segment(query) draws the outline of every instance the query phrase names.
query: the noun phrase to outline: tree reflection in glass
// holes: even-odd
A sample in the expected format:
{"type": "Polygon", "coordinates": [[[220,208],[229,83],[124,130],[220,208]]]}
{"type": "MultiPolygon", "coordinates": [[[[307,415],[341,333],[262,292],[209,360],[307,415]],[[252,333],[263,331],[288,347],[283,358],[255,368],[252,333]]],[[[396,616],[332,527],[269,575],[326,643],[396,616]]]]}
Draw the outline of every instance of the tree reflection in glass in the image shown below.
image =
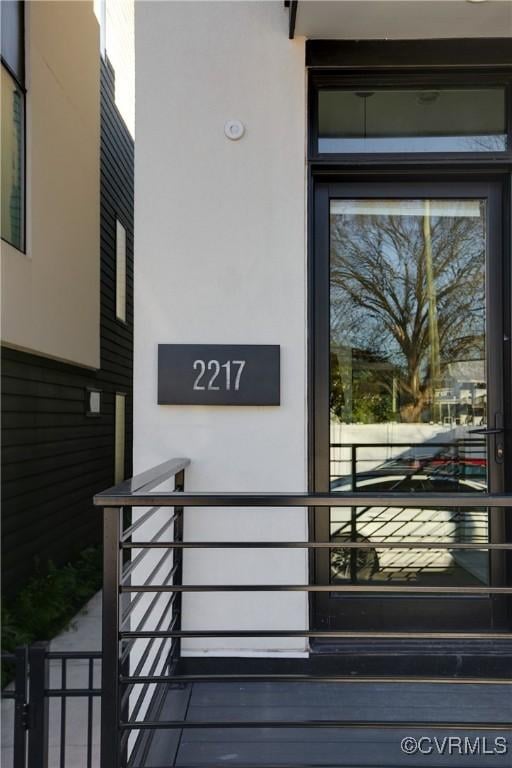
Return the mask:
{"type": "Polygon", "coordinates": [[[478,201],[451,202],[409,201],[333,202],[331,209],[331,350],[341,358],[333,370],[332,409],[343,419],[354,421],[354,414],[343,411],[343,349],[350,349],[352,357],[369,363],[361,384],[364,403],[356,402],[356,420],[383,421],[392,416],[406,423],[441,421],[446,411],[440,391],[444,382],[452,379],[451,368],[455,362],[479,362],[483,378],[485,323],[485,226],[484,205],[478,201]]]}
{"type": "MultiPolygon", "coordinates": [[[[330,326],[331,489],[336,490],[393,490],[484,491],[486,487],[486,451],[484,439],[468,431],[486,423],[485,321],[486,204],[479,200],[417,200],[333,200],[330,211],[330,326]]],[[[338,540],[398,540],[409,535],[430,540],[487,540],[486,513],[433,510],[395,510],[395,514],[373,510],[332,510],[331,533],[338,540]]],[[[360,553],[334,550],[331,567],[350,569],[354,579],[360,553]]],[[[366,570],[366,579],[374,576],[390,553],[376,552],[366,570]]],[[[455,557],[440,549],[438,561],[445,570],[455,557]]],[[[415,574],[428,555],[416,553],[416,570],[409,554],[408,561],[415,574]]]]}

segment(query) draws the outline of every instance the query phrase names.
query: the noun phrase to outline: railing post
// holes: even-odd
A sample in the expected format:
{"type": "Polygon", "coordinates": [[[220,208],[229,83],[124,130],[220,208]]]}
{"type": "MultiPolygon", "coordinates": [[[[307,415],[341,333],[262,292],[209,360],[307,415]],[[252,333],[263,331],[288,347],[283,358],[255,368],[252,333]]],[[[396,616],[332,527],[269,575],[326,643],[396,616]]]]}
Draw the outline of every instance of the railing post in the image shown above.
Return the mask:
{"type": "MultiPolygon", "coordinates": [[[[183,542],[183,532],[184,526],[183,511],[183,507],[175,507],[174,512],[176,516],[176,522],[174,528],[174,542],[183,542]]],[[[174,549],[174,555],[177,567],[174,580],[175,585],[181,586],[183,579],[183,548],[174,549]]],[[[182,627],[182,592],[176,594],[173,616],[177,616],[177,620],[175,629],[180,631],[182,627]]],[[[175,475],[175,490],[181,492],[185,490],[185,470],[182,470],[175,475]]],[[[176,660],[181,654],[181,638],[177,638],[173,655],[176,660]]]]}
{"type": "Polygon", "coordinates": [[[15,705],[14,718],[14,745],[13,768],[26,768],[27,742],[27,733],[28,725],[27,716],[28,672],[28,650],[26,646],[22,646],[15,649],[15,684],[14,701],[15,705]]]}
{"type": "Polygon", "coordinates": [[[119,667],[119,627],[121,550],[120,545],[122,518],[122,507],[105,507],[104,511],[103,524],[103,588],[102,611],[102,693],[101,716],[101,740],[100,763],[101,768],[120,768],[120,731],[119,726],[120,714],[119,667]]]}
{"type": "MultiPolygon", "coordinates": [[[[357,444],[351,444],[351,481],[352,493],[356,492],[357,480],[357,444]]],[[[357,583],[358,577],[358,571],[357,564],[358,552],[356,548],[351,548],[349,553],[350,563],[350,579],[353,584],[357,583]]],[[[353,542],[357,541],[357,508],[353,506],[351,508],[351,532],[350,541],[353,542]]]]}
{"type": "Polygon", "coordinates": [[[49,667],[47,657],[48,645],[46,641],[34,642],[28,649],[29,665],[29,719],[28,742],[28,768],[48,768],[48,698],[46,694],[49,684],[49,667]]]}
{"type": "Polygon", "coordinates": [[[352,493],[356,492],[357,480],[357,445],[352,443],[351,448],[351,483],[352,493]]]}

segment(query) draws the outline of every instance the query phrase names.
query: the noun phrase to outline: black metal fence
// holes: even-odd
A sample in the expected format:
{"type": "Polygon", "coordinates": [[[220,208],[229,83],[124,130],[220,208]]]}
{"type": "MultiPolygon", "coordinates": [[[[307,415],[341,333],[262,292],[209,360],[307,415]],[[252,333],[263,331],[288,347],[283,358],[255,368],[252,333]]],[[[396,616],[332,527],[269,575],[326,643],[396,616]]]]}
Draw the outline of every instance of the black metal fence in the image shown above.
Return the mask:
{"type": "MultiPolygon", "coordinates": [[[[510,597],[512,590],[507,584],[474,586],[334,583],[264,584],[197,584],[183,581],[183,554],[185,550],[275,549],[332,550],[340,547],[339,542],[327,541],[258,541],[184,541],[183,536],[184,508],[211,508],[212,514],[218,507],[259,508],[293,508],[322,509],[379,505],[471,509],[477,506],[504,509],[511,505],[511,496],[467,493],[379,493],[307,494],[249,493],[192,493],[184,491],[186,459],[176,459],[162,464],[95,497],[95,503],[104,508],[103,690],[101,768],[143,767],[154,732],[184,733],[189,729],[334,729],[432,728],[432,721],[404,723],[333,719],[203,721],[161,718],[162,698],[171,685],[176,687],[203,682],[242,683],[251,682],[357,683],[352,675],[326,672],[304,674],[283,661],[271,664],[267,670],[243,672],[240,663],[226,668],[226,659],[217,659],[218,664],[212,673],[188,657],[186,666],[180,666],[180,642],[195,638],[314,638],[369,640],[376,633],[307,629],[183,630],[181,624],[181,602],[183,593],[251,592],[328,593],[397,595],[439,595],[510,597]],[[175,477],[175,490],[153,490],[175,477]],[[136,519],[130,514],[135,507],[149,508],[136,519]],[[145,575],[141,583],[133,583],[134,573],[139,580],[145,562],[145,575]]],[[[435,636],[454,641],[480,639],[499,641],[511,636],[503,632],[477,633],[385,632],[377,633],[380,639],[432,640],[435,636]]],[[[381,548],[423,548],[512,550],[512,543],[422,542],[408,540],[378,543],[381,548]]],[[[509,731],[510,725],[499,721],[481,723],[458,721],[435,724],[441,729],[509,731]]],[[[491,681],[480,678],[459,678],[453,682],[509,684],[511,677],[497,676],[491,681]]],[[[342,547],[362,550],[375,546],[372,542],[345,541],[342,547]]],[[[446,678],[414,676],[416,682],[446,682],[446,678]]],[[[365,675],[357,679],[372,683],[383,682],[383,676],[365,675]]],[[[387,678],[387,682],[402,682],[411,680],[399,675],[387,678]]]]}
{"type": "Polygon", "coordinates": [[[99,761],[101,690],[99,686],[101,671],[101,652],[51,651],[47,642],[39,642],[17,648],[14,653],[2,653],[2,662],[12,673],[12,681],[2,692],[3,705],[2,742],[2,768],[67,768],[70,763],[88,768],[97,768],[99,761]]]}

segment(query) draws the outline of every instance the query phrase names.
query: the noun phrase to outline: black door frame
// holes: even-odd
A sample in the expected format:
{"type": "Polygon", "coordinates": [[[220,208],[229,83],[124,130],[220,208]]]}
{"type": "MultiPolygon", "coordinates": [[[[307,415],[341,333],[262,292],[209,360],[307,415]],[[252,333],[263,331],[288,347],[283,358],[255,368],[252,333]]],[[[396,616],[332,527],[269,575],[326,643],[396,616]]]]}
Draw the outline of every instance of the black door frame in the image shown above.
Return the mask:
{"type": "MultiPolygon", "coordinates": [[[[316,337],[317,319],[328,322],[328,306],[319,303],[318,297],[329,276],[314,259],[315,249],[329,233],[314,226],[320,203],[319,190],[327,183],[388,181],[398,183],[412,180],[423,183],[442,181],[456,182],[473,181],[499,182],[503,198],[502,221],[503,284],[504,288],[503,330],[506,337],[512,337],[512,271],[511,264],[512,242],[512,50],[508,39],[385,41],[347,41],[315,40],[306,42],[306,65],[308,72],[308,485],[310,492],[316,491],[322,483],[320,464],[327,466],[328,438],[323,446],[318,444],[316,395],[327,382],[322,381],[321,369],[328,365],[328,344],[319,345],[316,337]],[[506,97],[508,150],[504,152],[460,153],[342,154],[322,155],[318,150],[317,94],[323,88],[371,89],[381,87],[476,87],[480,86],[504,86],[506,97]]],[[[505,444],[506,455],[512,458],[512,385],[504,390],[505,444]]],[[[505,381],[512,382],[512,343],[504,344],[503,365],[505,381]]],[[[309,550],[309,569],[311,583],[319,583],[314,552],[309,550]]],[[[310,594],[310,627],[318,627],[315,616],[315,594],[310,594]]],[[[512,473],[507,466],[504,480],[506,492],[512,492],[512,473]]],[[[314,540],[315,510],[309,510],[310,539],[314,540]]],[[[507,582],[512,585],[512,555],[508,553],[507,582]]],[[[506,519],[506,535],[512,541],[512,513],[506,519]]],[[[508,621],[512,624],[512,601],[508,601],[508,621]]]]}
{"type": "MultiPolygon", "coordinates": [[[[503,411],[503,329],[506,325],[503,313],[506,299],[502,302],[503,226],[503,185],[494,179],[420,180],[414,175],[405,180],[391,180],[387,174],[387,179],[371,177],[341,181],[334,179],[314,181],[312,290],[313,318],[312,334],[313,348],[313,430],[314,450],[313,489],[324,493],[329,487],[329,200],[333,198],[398,198],[488,199],[488,232],[486,268],[487,305],[494,308],[486,316],[486,347],[497,351],[491,358],[493,367],[488,367],[489,402],[493,402],[493,411],[503,411]]],[[[380,599],[348,597],[343,602],[327,593],[316,595],[313,619],[315,627],[326,629],[344,628],[370,630],[381,629],[388,623],[387,629],[417,631],[486,631],[505,623],[504,600],[461,597],[435,598],[423,596],[421,600],[408,598],[380,599]],[[354,620],[359,626],[348,626],[354,620]]],[[[327,550],[315,550],[312,561],[314,579],[319,583],[328,583],[329,574],[327,550]]],[[[328,540],[328,509],[312,512],[312,535],[317,540],[328,540]]],[[[503,513],[494,509],[491,513],[491,542],[503,541],[503,513]]],[[[504,489],[503,466],[489,461],[491,487],[497,492],[504,489]]],[[[495,583],[504,583],[504,557],[499,555],[492,558],[492,575],[495,583]]],[[[494,455],[493,438],[489,438],[489,455],[494,455]]]]}

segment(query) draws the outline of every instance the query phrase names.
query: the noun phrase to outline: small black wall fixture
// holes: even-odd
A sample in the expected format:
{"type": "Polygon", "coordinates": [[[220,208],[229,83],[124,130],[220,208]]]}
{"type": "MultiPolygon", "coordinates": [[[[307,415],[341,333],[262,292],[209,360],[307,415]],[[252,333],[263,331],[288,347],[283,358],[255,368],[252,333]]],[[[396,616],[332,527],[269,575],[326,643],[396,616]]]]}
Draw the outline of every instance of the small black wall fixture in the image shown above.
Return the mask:
{"type": "Polygon", "coordinates": [[[288,35],[289,39],[294,39],[295,28],[297,12],[298,4],[298,0],[284,0],[284,6],[289,9],[289,33],[288,35]]]}

